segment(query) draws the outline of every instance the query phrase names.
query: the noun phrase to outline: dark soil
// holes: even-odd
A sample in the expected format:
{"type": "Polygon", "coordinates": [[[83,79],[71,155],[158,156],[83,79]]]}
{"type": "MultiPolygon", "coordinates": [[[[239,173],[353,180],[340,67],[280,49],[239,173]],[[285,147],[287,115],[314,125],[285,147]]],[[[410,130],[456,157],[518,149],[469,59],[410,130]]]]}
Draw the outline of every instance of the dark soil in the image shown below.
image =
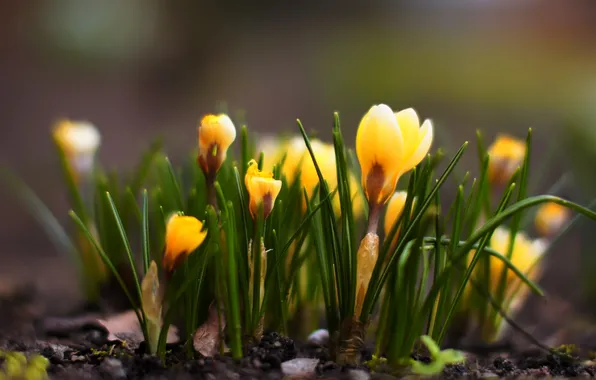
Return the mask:
{"type": "MultiPolygon", "coordinates": [[[[107,334],[93,323],[94,316],[89,314],[73,316],[65,320],[71,322],[55,327],[50,319],[40,316],[33,305],[36,301],[31,289],[21,289],[6,297],[0,297],[0,350],[24,352],[27,357],[37,353],[49,359],[48,375],[53,379],[273,379],[285,378],[280,366],[283,362],[297,358],[313,358],[319,360],[316,370],[310,377],[329,379],[395,379],[404,376],[377,365],[373,371],[363,364],[357,367],[341,367],[332,361],[327,347],[308,343],[299,343],[273,332],[266,333],[258,344],[246,347],[246,356],[237,362],[227,355],[205,358],[197,354],[189,359],[185,347],[179,344],[168,346],[168,353],[164,362],[153,356],[147,355],[143,344],[135,349],[124,343],[106,342],[107,334]]],[[[512,347],[507,348],[505,353],[495,351],[500,348],[483,347],[467,348],[467,363],[447,367],[440,377],[449,379],[470,378],[577,377],[595,377],[596,367],[588,361],[566,354],[555,354],[535,349],[522,351],[512,347]]],[[[364,360],[370,360],[370,351],[365,351],[362,356],[364,360]]],[[[417,360],[428,361],[428,357],[414,356],[417,360]]],[[[589,353],[585,352],[580,355],[586,357],[589,353]]]]}

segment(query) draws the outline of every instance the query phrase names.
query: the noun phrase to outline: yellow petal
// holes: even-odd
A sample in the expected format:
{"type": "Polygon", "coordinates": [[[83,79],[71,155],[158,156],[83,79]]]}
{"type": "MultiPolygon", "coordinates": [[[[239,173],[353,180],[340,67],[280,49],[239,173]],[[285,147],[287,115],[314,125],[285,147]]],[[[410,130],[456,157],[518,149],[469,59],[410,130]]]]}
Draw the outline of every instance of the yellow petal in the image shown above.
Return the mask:
{"type": "MultiPolygon", "coordinates": [[[[333,191],[337,186],[337,178],[335,154],[333,145],[323,143],[317,140],[312,140],[311,145],[315,158],[323,176],[328,184],[330,191],[333,191]]],[[[301,168],[300,179],[303,186],[306,190],[309,197],[312,197],[314,190],[319,183],[319,178],[313,161],[308,151],[306,151],[301,163],[301,168]]]]}
{"type": "Polygon", "coordinates": [[[415,144],[412,144],[414,148],[411,153],[404,160],[404,165],[403,172],[407,172],[411,170],[419,164],[427,155],[430,149],[432,143],[433,137],[433,126],[431,121],[427,119],[424,122],[422,126],[418,132],[418,139],[415,144]]]}
{"type": "Polygon", "coordinates": [[[385,216],[384,225],[385,236],[388,236],[395,223],[399,221],[404,209],[407,197],[407,192],[401,191],[395,193],[391,198],[388,203],[385,216]]]}
{"type": "Polygon", "coordinates": [[[68,155],[72,154],[95,153],[101,142],[101,137],[97,128],[90,123],[82,121],[78,122],[67,120],[62,120],[54,127],[53,134],[54,138],[65,152],[68,155]]]}
{"type": "Polygon", "coordinates": [[[549,203],[542,205],[537,211],[535,218],[535,226],[538,232],[543,236],[551,236],[557,233],[569,219],[571,214],[569,209],[556,203],[550,202],[549,203]]]}
{"type": "Polygon", "coordinates": [[[420,140],[419,132],[420,126],[419,118],[416,112],[412,107],[398,112],[395,115],[397,122],[402,134],[404,143],[404,158],[412,156],[413,153],[418,145],[418,141],[420,140]]]}
{"type": "Polygon", "coordinates": [[[203,231],[203,225],[201,221],[191,216],[174,215],[169,220],[166,227],[166,244],[163,262],[163,266],[166,271],[172,271],[191,253],[201,245],[207,235],[207,231],[203,231]]]}
{"type": "Polygon", "coordinates": [[[293,184],[294,180],[298,177],[305,155],[308,154],[305,143],[302,137],[294,137],[284,144],[285,153],[286,157],[282,168],[282,172],[289,184],[293,184]]]}
{"type": "Polygon", "coordinates": [[[55,142],[64,153],[73,171],[73,175],[76,181],[79,174],[89,173],[93,168],[95,159],[95,155],[101,143],[101,137],[99,132],[95,126],[88,122],[78,121],[62,120],[55,125],[52,133],[55,142]]]}
{"type": "Polygon", "coordinates": [[[253,218],[256,218],[260,207],[262,205],[265,219],[269,215],[273,208],[276,199],[281,189],[282,181],[273,179],[273,173],[258,170],[258,166],[255,160],[250,160],[245,178],[245,185],[249,194],[249,210],[253,218]]]}
{"type": "Polygon", "coordinates": [[[281,140],[276,137],[269,136],[259,139],[257,149],[258,152],[262,152],[264,159],[263,163],[263,167],[269,170],[273,170],[273,167],[279,163],[283,157],[285,153],[285,148],[286,142],[281,140]]]}
{"type": "Polygon", "coordinates": [[[356,151],[361,168],[363,189],[370,202],[381,204],[385,202],[393,192],[401,173],[401,166],[403,158],[404,142],[402,134],[392,110],[387,106],[382,104],[377,106],[373,106],[360,122],[356,138],[356,151]]]}
{"type": "Polygon", "coordinates": [[[236,138],[236,129],[231,119],[226,114],[222,114],[218,115],[205,115],[201,121],[199,129],[199,142],[201,151],[209,151],[209,149],[213,144],[217,145],[219,149],[226,151],[236,138]]]}
{"type": "Polygon", "coordinates": [[[219,169],[222,163],[225,159],[228,148],[232,144],[236,137],[236,130],[233,123],[229,117],[223,113],[219,115],[208,115],[204,116],[200,123],[198,130],[199,150],[199,163],[201,167],[206,174],[215,174],[219,169]]]}
{"type": "Polygon", "coordinates": [[[490,157],[488,170],[489,180],[493,183],[502,184],[507,183],[517,168],[517,167],[521,165],[525,157],[526,151],[526,145],[523,141],[507,135],[499,135],[487,150],[490,157]]]}
{"type": "MultiPolygon", "coordinates": [[[[512,253],[510,260],[514,266],[515,266],[523,273],[530,276],[533,280],[533,269],[547,248],[543,240],[532,240],[528,238],[526,234],[522,232],[517,232],[512,253]]],[[[490,242],[490,247],[503,255],[507,255],[510,247],[510,230],[499,226],[494,232],[490,242]]],[[[491,269],[491,287],[496,291],[501,274],[505,267],[502,261],[495,257],[491,257],[491,269]]],[[[520,281],[513,271],[507,270],[507,281],[508,287],[511,291],[520,281]]]]}

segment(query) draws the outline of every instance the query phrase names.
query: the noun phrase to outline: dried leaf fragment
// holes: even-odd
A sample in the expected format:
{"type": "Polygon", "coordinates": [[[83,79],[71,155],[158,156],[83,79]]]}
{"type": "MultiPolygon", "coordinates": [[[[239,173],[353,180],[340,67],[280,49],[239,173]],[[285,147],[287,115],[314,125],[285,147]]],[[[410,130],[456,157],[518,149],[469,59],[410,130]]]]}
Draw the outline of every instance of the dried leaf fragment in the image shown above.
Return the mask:
{"type": "Polygon", "coordinates": [[[215,355],[219,352],[222,339],[220,333],[225,329],[226,323],[223,315],[223,311],[218,312],[214,303],[212,303],[209,308],[209,316],[206,322],[201,325],[195,332],[193,340],[193,346],[195,350],[205,357],[211,357],[215,355]],[[218,319],[221,315],[221,317],[218,323],[218,319]]]}

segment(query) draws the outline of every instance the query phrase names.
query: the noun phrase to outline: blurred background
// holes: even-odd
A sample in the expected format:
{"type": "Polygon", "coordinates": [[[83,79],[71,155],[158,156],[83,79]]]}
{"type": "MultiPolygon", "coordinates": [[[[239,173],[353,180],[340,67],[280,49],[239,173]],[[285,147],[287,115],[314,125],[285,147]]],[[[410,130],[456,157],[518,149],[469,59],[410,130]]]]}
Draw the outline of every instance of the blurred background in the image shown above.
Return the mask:
{"type": "MultiPolygon", "coordinates": [[[[224,101],[233,116],[244,118],[253,132],[296,131],[295,118],[301,118],[307,129],[329,138],[333,111],[340,112],[347,141],[352,141],[360,118],[372,104],[384,102],[397,109],[415,106],[422,118],[432,118],[436,126],[436,147],[443,146],[451,153],[465,140],[475,140],[475,130],[482,129],[488,141],[504,131],[523,138],[530,126],[535,130],[534,166],[547,169],[544,176],[530,188],[535,193],[544,192],[566,172],[571,180],[559,194],[586,205],[596,194],[596,127],[596,3],[592,1],[489,0],[463,1],[416,1],[374,0],[351,6],[331,1],[307,0],[298,2],[221,0],[217,1],[103,0],[0,1],[0,162],[18,172],[63,220],[68,221],[66,199],[49,133],[52,123],[59,117],[88,120],[98,126],[103,136],[100,158],[104,166],[125,170],[133,165],[151,140],[161,134],[173,159],[179,158],[195,145],[197,119],[224,101]]],[[[54,250],[40,228],[8,191],[0,188],[0,206],[5,216],[0,220],[0,285],[32,281],[47,295],[60,295],[51,303],[50,312],[62,312],[70,306],[65,300],[79,297],[73,267],[54,250]]],[[[589,222],[578,225],[557,243],[542,282],[550,297],[572,301],[577,309],[592,312],[592,271],[596,268],[592,242],[594,224],[589,222]]],[[[470,149],[463,167],[477,168],[475,149],[470,149]]]]}

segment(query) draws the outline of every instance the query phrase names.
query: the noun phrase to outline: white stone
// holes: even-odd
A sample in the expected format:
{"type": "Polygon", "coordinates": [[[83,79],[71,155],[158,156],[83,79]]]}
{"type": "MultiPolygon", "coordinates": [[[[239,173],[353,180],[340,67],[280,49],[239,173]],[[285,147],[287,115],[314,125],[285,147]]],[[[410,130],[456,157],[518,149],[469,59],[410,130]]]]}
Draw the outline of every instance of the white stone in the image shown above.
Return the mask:
{"type": "Polygon", "coordinates": [[[315,344],[323,345],[328,343],[329,339],[329,331],[326,329],[318,329],[311,333],[307,338],[308,342],[315,344]]]}
{"type": "Polygon", "coordinates": [[[281,363],[281,368],[284,375],[289,376],[309,376],[315,374],[316,367],[319,362],[319,359],[303,358],[297,358],[281,363]]]}
{"type": "Polygon", "coordinates": [[[350,380],[369,380],[371,377],[370,373],[360,369],[353,369],[348,372],[350,380]]]}

